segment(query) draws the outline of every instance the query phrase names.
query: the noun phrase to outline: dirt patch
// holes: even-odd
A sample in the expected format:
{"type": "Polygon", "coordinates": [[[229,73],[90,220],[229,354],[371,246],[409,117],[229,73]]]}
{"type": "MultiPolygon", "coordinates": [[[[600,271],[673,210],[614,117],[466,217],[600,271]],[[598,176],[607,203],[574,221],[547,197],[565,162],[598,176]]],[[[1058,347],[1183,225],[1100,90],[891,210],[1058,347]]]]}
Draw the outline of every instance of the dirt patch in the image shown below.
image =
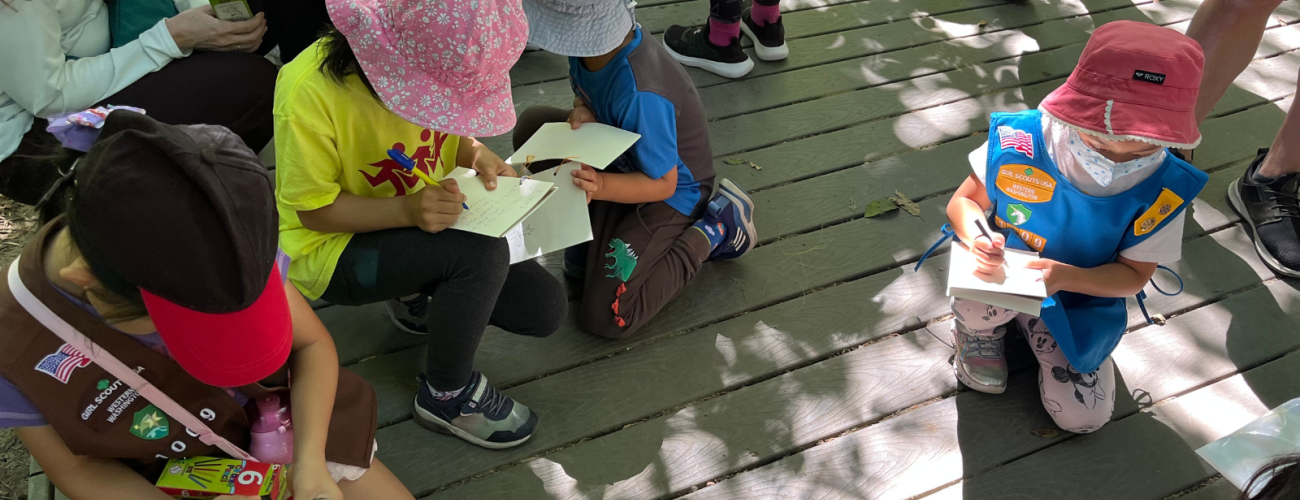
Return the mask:
{"type": "MultiPolygon", "coordinates": [[[[24,244],[33,235],[38,223],[38,217],[32,208],[0,196],[0,270],[4,268],[19,255],[24,244]]],[[[25,500],[27,496],[27,478],[29,474],[30,455],[21,442],[11,430],[0,430],[0,500],[25,500]]]]}

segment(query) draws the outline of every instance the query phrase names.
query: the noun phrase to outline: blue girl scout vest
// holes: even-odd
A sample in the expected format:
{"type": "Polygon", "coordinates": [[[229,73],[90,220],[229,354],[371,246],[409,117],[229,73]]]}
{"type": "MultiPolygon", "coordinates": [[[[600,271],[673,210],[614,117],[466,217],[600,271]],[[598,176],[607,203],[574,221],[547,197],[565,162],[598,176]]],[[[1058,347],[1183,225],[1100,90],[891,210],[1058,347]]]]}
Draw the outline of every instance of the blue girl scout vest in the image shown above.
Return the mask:
{"type": "MultiPolygon", "coordinates": [[[[1170,154],[1150,177],[1125,192],[1109,197],[1088,196],[1069,183],[1049,158],[1042,132],[1042,113],[1036,109],[1014,113],[992,113],[985,185],[993,210],[992,224],[1007,236],[1007,247],[1038,252],[1046,258],[1083,268],[1091,268],[1115,262],[1120,251],[1135,246],[1166,226],[1188,207],[1207,182],[1208,175],[1170,154]]],[[[1052,296],[1054,304],[1042,309],[1041,317],[1074,368],[1081,373],[1095,372],[1118,344],[1127,325],[1126,299],[1096,297],[1064,291],[1052,296]]]]}

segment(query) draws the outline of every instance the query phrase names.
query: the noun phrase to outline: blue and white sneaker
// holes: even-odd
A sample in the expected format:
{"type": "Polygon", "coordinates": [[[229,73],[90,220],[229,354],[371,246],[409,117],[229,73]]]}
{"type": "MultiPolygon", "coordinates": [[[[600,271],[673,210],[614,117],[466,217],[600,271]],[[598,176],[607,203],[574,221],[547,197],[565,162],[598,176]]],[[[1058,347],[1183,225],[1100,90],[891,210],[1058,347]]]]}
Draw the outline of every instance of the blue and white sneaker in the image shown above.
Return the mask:
{"type": "Polygon", "coordinates": [[[713,251],[710,256],[710,260],[732,260],[742,256],[754,248],[757,241],[757,234],[753,221],[753,203],[745,191],[728,179],[723,179],[719,184],[717,190],[709,203],[703,219],[710,223],[721,223],[726,231],[723,240],[713,251]]]}
{"type": "Polygon", "coordinates": [[[503,449],[520,445],[532,437],[539,420],[538,415],[527,407],[514,401],[489,384],[485,376],[475,371],[469,383],[460,395],[446,401],[440,401],[434,397],[422,374],[419,378],[420,389],[414,403],[414,415],[416,423],[425,428],[436,432],[454,435],[481,447],[492,449],[503,449]]]}
{"type": "Polygon", "coordinates": [[[424,335],[428,333],[428,324],[427,315],[431,299],[428,295],[420,294],[414,298],[407,300],[396,298],[385,301],[385,305],[391,320],[398,329],[407,333],[419,335],[424,335]]]}

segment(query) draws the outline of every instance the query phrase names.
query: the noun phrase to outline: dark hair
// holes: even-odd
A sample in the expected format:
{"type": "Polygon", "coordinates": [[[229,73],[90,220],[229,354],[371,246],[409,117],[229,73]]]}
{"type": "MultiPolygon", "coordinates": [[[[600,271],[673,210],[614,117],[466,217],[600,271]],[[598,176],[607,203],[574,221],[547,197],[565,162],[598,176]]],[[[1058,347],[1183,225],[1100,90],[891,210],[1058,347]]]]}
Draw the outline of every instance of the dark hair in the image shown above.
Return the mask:
{"type": "Polygon", "coordinates": [[[77,178],[74,162],[84,154],[64,148],[53,135],[44,134],[39,136],[42,142],[37,145],[39,151],[44,152],[43,156],[29,156],[31,160],[48,162],[51,168],[57,169],[65,174],[54,183],[37,207],[43,226],[61,215],[66,215],[65,224],[76,250],[87,263],[97,280],[108,290],[138,310],[129,312],[125,317],[104,318],[110,320],[132,319],[144,314],[144,304],[139,288],[105,266],[101,264],[100,256],[86,252],[77,242],[84,241],[86,229],[78,221],[76,205],[77,178]]]}
{"type": "Polygon", "coordinates": [[[320,71],[342,86],[347,86],[347,77],[356,74],[361,81],[373,97],[378,100],[379,96],[361,68],[358,61],[345,36],[335,26],[329,25],[322,33],[322,42],[324,46],[325,53],[320,65],[320,71]]]}
{"type": "Polygon", "coordinates": [[[1300,454],[1292,454],[1279,457],[1263,467],[1252,476],[1238,499],[1243,500],[1287,500],[1300,498],[1300,468],[1300,454]],[[1259,492],[1252,497],[1249,492],[1259,487],[1259,492]]]}

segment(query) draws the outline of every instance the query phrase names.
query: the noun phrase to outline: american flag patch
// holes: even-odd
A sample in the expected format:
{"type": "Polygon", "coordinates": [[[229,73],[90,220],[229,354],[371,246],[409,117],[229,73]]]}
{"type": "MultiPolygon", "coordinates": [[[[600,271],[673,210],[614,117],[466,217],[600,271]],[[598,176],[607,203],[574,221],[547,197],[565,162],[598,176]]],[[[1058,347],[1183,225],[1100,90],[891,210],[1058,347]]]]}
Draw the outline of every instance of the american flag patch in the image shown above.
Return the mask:
{"type": "Polygon", "coordinates": [[[47,374],[66,384],[75,369],[87,366],[93,361],[65,342],[57,352],[46,356],[34,367],[38,371],[47,374]]]}
{"type": "Polygon", "coordinates": [[[1034,157],[1033,137],[1027,132],[1007,126],[999,126],[997,131],[1000,139],[1000,148],[1005,149],[1010,148],[1024,154],[1030,158],[1034,157]]]}

